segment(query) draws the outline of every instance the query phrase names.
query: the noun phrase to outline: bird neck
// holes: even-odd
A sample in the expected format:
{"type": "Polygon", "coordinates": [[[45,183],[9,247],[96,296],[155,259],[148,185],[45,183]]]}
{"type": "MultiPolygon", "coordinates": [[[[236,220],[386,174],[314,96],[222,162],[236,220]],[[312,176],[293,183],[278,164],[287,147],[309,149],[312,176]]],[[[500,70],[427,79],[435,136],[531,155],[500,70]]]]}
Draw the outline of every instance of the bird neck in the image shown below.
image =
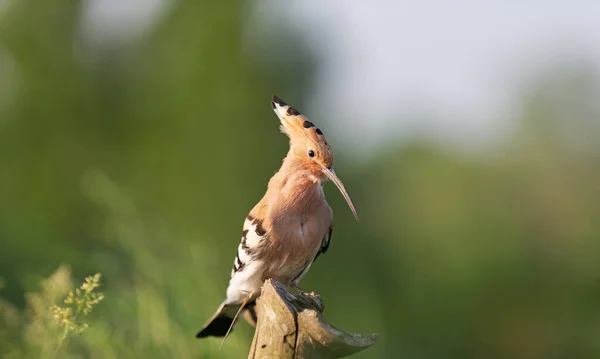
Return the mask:
{"type": "Polygon", "coordinates": [[[311,212],[323,202],[324,196],[321,184],[321,178],[320,171],[316,172],[313,167],[289,155],[284,161],[279,171],[274,175],[269,184],[267,198],[272,208],[284,208],[289,212],[294,212],[298,214],[311,212]]]}

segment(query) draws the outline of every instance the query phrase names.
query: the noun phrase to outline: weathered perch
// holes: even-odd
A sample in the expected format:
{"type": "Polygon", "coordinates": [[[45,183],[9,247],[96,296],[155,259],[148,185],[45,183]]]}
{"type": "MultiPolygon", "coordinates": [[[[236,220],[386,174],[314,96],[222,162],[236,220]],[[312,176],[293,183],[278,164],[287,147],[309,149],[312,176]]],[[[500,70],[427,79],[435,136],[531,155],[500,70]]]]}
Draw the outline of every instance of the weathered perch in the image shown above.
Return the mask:
{"type": "Polygon", "coordinates": [[[254,337],[248,358],[252,359],[273,358],[289,359],[340,358],[350,355],[374,345],[377,339],[377,335],[365,336],[343,332],[333,327],[324,321],[322,317],[324,306],[319,296],[315,295],[292,295],[284,285],[272,280],[266,280],[263,286],[261,295],[258,299],[256,308],[258,320],[254,337]]]}

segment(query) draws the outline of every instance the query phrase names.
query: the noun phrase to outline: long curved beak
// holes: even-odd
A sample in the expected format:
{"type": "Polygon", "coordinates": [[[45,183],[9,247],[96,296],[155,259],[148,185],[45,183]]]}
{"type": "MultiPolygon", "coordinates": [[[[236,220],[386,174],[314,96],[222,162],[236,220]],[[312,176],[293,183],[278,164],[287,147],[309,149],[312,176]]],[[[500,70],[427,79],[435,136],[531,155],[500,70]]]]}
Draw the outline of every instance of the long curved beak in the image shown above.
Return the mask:
{"type": "Polygon", "coordinates": [[[334,183],[341,193],[349,206],[356,220],[359,221],[358,214],[352,200],[349,195],[340,179],[338,178],[333,169],[333,168],[329,169],[322,166],[322,172],[334,183]]]}

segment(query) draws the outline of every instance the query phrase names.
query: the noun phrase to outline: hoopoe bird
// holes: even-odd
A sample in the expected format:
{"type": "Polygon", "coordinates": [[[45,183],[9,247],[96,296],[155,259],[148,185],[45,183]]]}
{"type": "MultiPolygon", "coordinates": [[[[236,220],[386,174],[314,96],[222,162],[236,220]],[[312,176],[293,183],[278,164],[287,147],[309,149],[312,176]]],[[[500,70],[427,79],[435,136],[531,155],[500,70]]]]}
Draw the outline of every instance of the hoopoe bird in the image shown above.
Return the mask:
{"type": "Polygon", "coordinates": [[[272,96],[272,107],[280,121],[280,130],[289,137],[290,148],[278,172],[270,179],[266,193],[250,212],[244,222],[241,242],[238,247],[225,300],[197,335],[198,339],[210,336],[225,337],[234,323],[238,310],[243,309],[245,318],[252,324],[256,325],[255,300],[260,294],[263,282],[269,278],[291,287],[302,294],[307,294],[299,288],[298,283],[321,253],[325,253],[329,247],[333,230],[332,219],[332,210],[325,199],[322,184],[327,180],[332,181],[340,191],[358,221],[358,215],[354,205],[341,180],[337,177],[333,167],[333,153],[322,131],[298,111],[277,97],[272,96]]]}

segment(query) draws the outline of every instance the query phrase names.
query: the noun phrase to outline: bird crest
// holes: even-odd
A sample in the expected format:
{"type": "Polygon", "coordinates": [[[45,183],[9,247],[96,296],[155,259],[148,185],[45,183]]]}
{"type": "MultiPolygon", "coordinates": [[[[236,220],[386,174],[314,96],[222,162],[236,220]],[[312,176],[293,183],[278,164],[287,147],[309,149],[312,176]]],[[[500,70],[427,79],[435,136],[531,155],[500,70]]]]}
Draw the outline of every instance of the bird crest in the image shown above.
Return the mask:
{"type": "Polygon", "coordinates": [[[353,213],[354,217],[358,220],[358,215],[354,205],[342,182],[335,173],[333,167],[333,153],[322,131],[297,110],[276,96],[272,96],[272,105],[273,109],[279,118],[281,123],[280,130],[290,138],[290,153],[294,154],[295,159],[308,168],[330,180],[337,186],[353,213]]]}
{"type": "Polygon", "coordinates": [[[290,147],[296,152],[300,152],[300,159],[307,155],[315,161],[317,161],[326,168],[333,166],[333,153],[325,136],[321,130],[301,113],[293,107],[292,107],[276,96],[272,97],[272,107],[279,118],[281,122],[280,130],[290,138],[290,147]],[[310,156],[311,149],[315,156],[310,156]]]}

